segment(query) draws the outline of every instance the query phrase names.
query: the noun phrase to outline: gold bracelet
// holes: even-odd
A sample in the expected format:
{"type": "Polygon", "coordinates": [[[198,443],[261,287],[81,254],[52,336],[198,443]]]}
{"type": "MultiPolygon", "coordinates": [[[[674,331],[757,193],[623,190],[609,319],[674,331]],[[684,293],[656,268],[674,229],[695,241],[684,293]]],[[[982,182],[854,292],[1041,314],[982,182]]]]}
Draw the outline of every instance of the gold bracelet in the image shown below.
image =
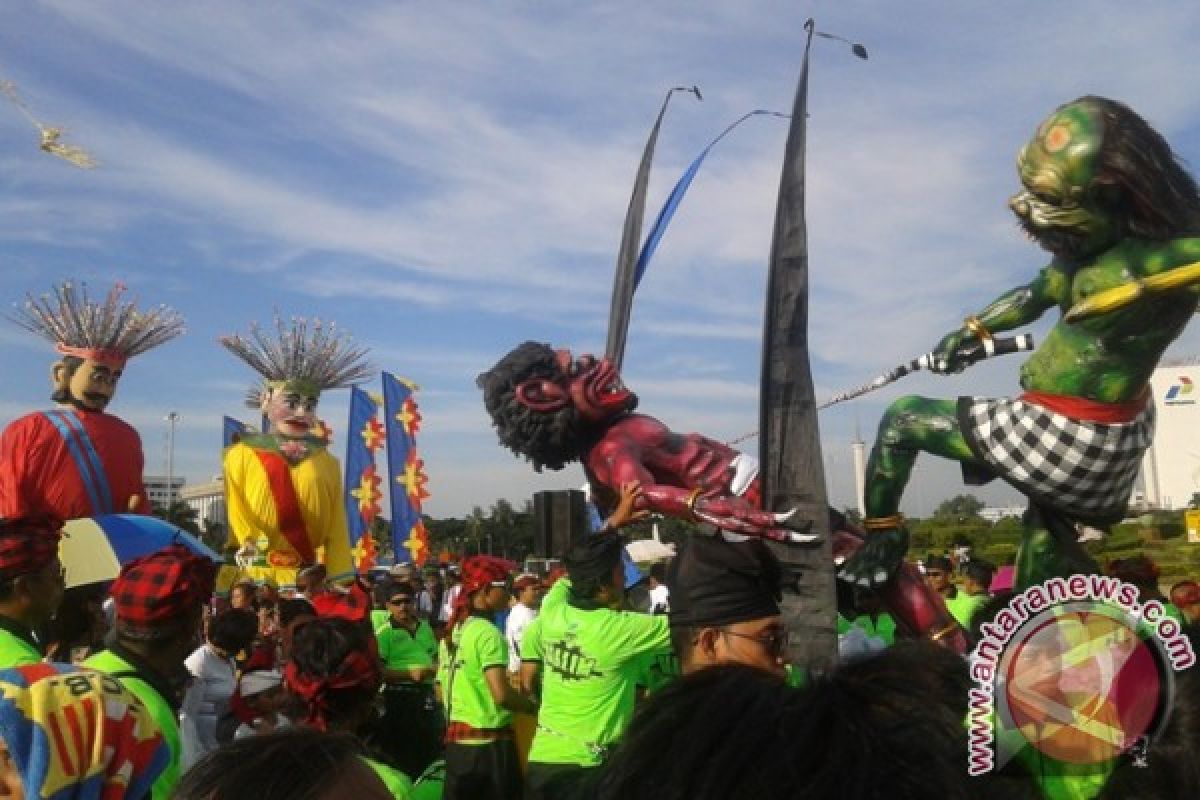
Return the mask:
{"type": "Polygon", "coordinates": [[[943,628],[929,636],[930,640],[936,642],[957,631],[960,627],[957,623],[952,621],[943,628]]]}
{"type": "Polygon", "coordinates": [[[700,488],[695,488],[689,495],[685,504],[688,512],[694,519],[696,515],[695,505],[699,497],[704,490],[700,488]]]}
{"type": "Polygon", "coordinates": [[[964,326],[968,332],[975,336],[981,341],[988,341],[994,339],[993,335],[981,321],[976,316],[972,315],[965,318],[964,322],[964,326]]]}
{"type": "Polygon", "coordinates": [[[863,527],[869,532],[892,530],[902,527],[904,523],[904,516],[898,513],[885,517],[865,518],[862,522],[863,527]]]}

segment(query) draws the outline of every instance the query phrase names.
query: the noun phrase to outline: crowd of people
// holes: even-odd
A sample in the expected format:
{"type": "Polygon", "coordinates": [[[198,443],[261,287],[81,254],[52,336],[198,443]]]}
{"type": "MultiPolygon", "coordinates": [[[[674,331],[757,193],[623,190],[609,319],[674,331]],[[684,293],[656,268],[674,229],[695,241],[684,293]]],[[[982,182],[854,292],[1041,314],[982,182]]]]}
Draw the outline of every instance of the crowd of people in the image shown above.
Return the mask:
{"type": "MultiPolygon", "coordinates": [[[[283,596],[275,586],[238,580],[227,593],[216,594],[217,564],[176,545],[128,563],[110,586],[64,590],[57,520],[29,518],[0,522],[0,732],[5,750],[1,784],[16,796],[121,798],[422,798],[528,800],[647,798],[850,798],[1191,797],[1200,791],[1195,749],[1200,743],[1200,685],[1194,668],[1177,676],[1164,723],[1145,751],[1078,775],[1047,759],[1020,759],[989,776],[968,776],[968,661],[944,647],[908,635],[884,611],[877,595],[862,588],[839,595],[840,666],[826,673],[804,673],[788,664],[789,631],[780,607],[783,574],[764,542],[696,534],[667,566],[655,568],[649,600],[630,610],[619,527],[632,516],[633,503],[623,503],[602,531],[576,542],[557,570],[541,576],[489,555],[421,569],[406,565],[339,587],[318,564],[299,571],[295,596],[283,596]]],[[[960,567],[936,555],[924,561],[925,578],[965,626],[979,626],[1011,593],[979,560],[960,567]]],[[[1113,563],[1111,572],[1162,603],[1193,633],[1200,618],[1200,586],[1181,581],[1164,597],[1152,562],[1138,557],[1113,563]]]]}

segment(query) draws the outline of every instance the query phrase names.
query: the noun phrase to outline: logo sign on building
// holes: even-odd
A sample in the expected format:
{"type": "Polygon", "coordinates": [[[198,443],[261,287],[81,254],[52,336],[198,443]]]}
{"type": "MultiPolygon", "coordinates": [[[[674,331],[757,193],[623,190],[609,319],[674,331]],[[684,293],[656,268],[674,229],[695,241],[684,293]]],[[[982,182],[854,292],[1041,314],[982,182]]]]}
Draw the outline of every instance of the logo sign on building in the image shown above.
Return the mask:
{"type": "Polygon", "coordinates": [[[1193,395],[1195,387],[1193,382],[1189,377],[1180,375],[1176,382],[1169,387],[1164,397],[1164,403],[1167,405],[1191,405],[1197,403],[1193,395]]]}

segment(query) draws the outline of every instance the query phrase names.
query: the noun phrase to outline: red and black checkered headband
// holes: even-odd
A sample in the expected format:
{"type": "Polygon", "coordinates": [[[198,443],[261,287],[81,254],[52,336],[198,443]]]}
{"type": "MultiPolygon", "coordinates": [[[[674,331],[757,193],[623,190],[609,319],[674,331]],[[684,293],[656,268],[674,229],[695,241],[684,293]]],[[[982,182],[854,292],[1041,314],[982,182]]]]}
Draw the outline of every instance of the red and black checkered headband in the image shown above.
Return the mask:
{"type": "Polygon", "coordinates": [[[151,639],[186,619],[211,598],[215,582],[216,564],[208,558],[196,555],[185,546],[176,544],[130,562],[122,570],[112,587],[117,621],[122,633],[151,639]]]}
{"type": "Polygon", "coordinates": [[[0,578],[10,579],[37,572],[51,563],[58,553],[62,520],[49,516],[27,516],[0,521],[0,578]]]}
{"type": "Polygon", "coordinates": [[[456,627],[469,615],[471,594],[493,584],[506,581],[515,564],[506,560],[490,556],[479,555],[468,558],[462,564],[461,584],[462,588],[456,598],[448,624],[448,629],[452,631],[456,627]]]}
{"type": "Polygon", "coordinates": [[[334,675],[318,676],[307,673],[293,661],[286,663],[284,671],[284,679],[289,691],[304,701],[306,708],[306,723],[324,732],[327,728],[332,696],[341,691],[358,690],[366,694],[377,692],[383,681],[382,671],[378,657],[372,653],[360,650],[349,652],[334,675]]]}

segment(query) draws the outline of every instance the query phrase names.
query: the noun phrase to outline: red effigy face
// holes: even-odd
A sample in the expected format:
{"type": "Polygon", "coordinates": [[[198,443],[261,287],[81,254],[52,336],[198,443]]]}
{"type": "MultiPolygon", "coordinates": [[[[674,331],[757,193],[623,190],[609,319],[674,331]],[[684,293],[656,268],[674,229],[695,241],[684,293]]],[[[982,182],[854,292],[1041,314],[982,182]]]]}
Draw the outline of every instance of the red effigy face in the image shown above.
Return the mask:
{"type": "Polygon", "coordinates": [[[636,396],[624,387],[618,372],[606,359],[597,360],[589,353],[574,359],[570,350],[562,349],[555,352],[561,377],[556,380],[546,379],[533,379],[522,383],[517,390],[518,401],[528,407],[540,412],[555,412],[569,405],[574,407],[581,418],[592,423],[602,422],[636,407],[636,396]]]}
{"type": "Polygon", "coordinates": [[[575,408],[584,419],[593,422],[602,421],[631,409],[633,396],[624,386],[617,370],[605,359],[597,361],[591,354],[583,354],[573,361],[571,351],[564,349],[556,351],[560,369],[566,378],[565,384],[575,408]]]}

